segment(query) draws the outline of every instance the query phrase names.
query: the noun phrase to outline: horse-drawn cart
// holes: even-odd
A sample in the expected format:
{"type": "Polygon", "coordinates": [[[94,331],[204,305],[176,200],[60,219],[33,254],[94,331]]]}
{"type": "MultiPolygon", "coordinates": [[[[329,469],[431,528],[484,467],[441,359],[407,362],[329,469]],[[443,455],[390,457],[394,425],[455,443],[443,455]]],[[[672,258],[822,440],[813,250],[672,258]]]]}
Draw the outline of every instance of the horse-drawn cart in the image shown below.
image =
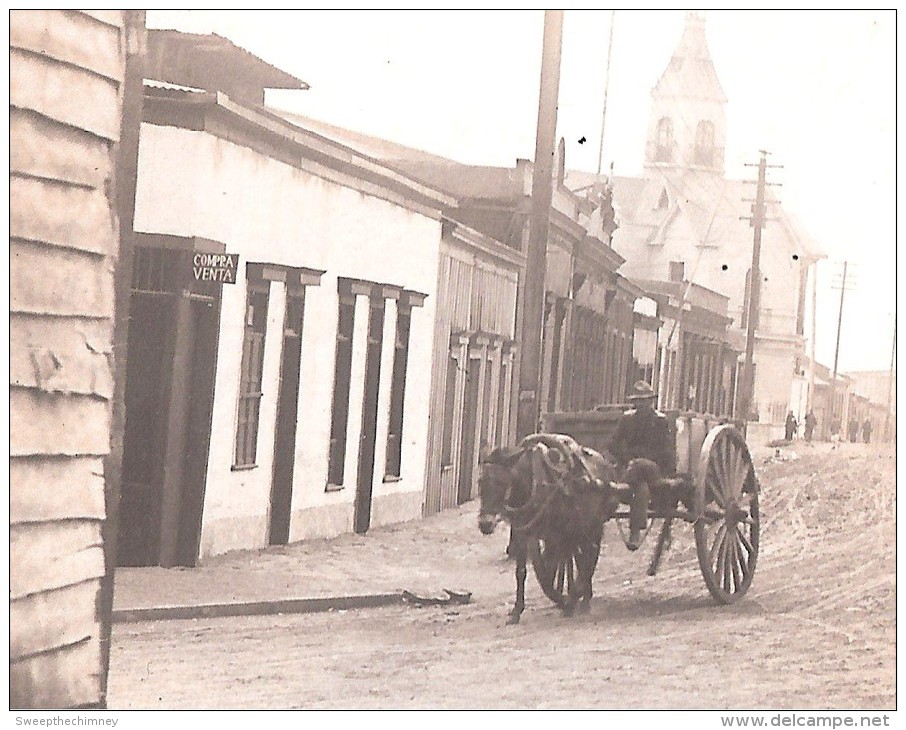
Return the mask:
{"type": "MultiPolygon", "coordinates": [[[[759,485],[743,434],[735,425],[715,418],[696,414],[670,413],[668,419],[673,426],[677,472],[653,487],[649,518],[653,527],[660,520],[661,524],[648,572],[654,576],[664,552],[670,544],[672,523],[677,518],[693,524],[698,560],[707,588],[715,600],[722,604],[733,603],[745,594],[752,582],[759,550],[759,485]]],[[[612,406],[593,411],[544,414],[542,421],[543,432],[568,435],[581,445],[605,454],[624,407],[612,406]]],[[[540,538],[529,545],[529,554],[539,582],[546,595],[560,606],[568,593],[582,555],[551,556],[540,538]]],[[[628,487],[616,487],[623,504],[628,503],[628,487]]],[[[628,511],[620,508],[612,518],[628,518],[628,511]]]]}

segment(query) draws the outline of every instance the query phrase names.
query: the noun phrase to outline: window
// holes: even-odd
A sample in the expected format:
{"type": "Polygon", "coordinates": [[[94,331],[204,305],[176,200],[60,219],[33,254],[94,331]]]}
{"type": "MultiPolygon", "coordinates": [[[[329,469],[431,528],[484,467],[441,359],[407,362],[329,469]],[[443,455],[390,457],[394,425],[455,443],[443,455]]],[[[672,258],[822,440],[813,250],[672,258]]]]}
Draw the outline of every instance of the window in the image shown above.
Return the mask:
{"type": "Polygon", "coordinates": [[[257,441],[262,383],[262,376],[269,292],[268,284],[250,283],[248,288],[244,337],[242,353],[238,410],[234,462],[234,467],[250,467],[256,464],[257,441]]]}
{"type": "Polygon", "coordinates": [[[353,340],[355,313],[355,297],[341,295],[338,318],[332,414],[328,472],[328,484],[336,487],[343,485],[345,462],[347,429],[348,421],[353,340]]]}
{"type": "Polygon", "coordinates": [[[669,261],[669,281],[674,282],[683,282],[685,278],[685,263],[682,261],[669,261]]]}
{"type": "Polygon", "coordinates": [[[387,444],[385,476],[401,477],[401,449],[403,429],[404,402],[411,319],[411,312],[400,307],[397,314],[394,361],[392,378],[390,402],[390,417],[387,444]]]}
{"type": "Polygon", "coordinates": [[[713,164],[714,154],[714,125],[709,121],[702,121],[697,124],[694,154],[694,159],[695,163],[709,166],[713,164]]]}
{"type": "Polygon", "coordinates": [[[442,459],[442,466],[449,466],[453,464],[452,453],[452,441],[454,426],[454,414],[456,399],[456,384],[458,365],[458,361],[451,351],[448,358],[446,377],[446,386],[443,418],[442,459]]]}
{"type": "Polygon", "coordinates": [[[657,127],[657,137],[656,144],[655,161],[662,162],[670,162],[672,158],[673,138],[673,127],[671,118],[664,117],[659,120],[657,127]]]}

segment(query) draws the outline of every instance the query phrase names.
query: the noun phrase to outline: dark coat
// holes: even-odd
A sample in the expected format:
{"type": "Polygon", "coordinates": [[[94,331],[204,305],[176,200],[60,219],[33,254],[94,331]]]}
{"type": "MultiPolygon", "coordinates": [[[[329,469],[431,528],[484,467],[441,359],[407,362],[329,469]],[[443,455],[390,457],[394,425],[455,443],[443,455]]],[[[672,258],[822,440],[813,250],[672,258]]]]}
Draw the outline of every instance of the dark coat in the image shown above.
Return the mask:
{"type": "Polygon", "coordinates": [[[610,451],[620,466],[624,468],[632,459],[641,458],[649,459],[657,464],[665,477],[675,474],[675,457],[674,444],[667,417],[654,409],[631,410],[624,412],[611,441],[610,451]]]}

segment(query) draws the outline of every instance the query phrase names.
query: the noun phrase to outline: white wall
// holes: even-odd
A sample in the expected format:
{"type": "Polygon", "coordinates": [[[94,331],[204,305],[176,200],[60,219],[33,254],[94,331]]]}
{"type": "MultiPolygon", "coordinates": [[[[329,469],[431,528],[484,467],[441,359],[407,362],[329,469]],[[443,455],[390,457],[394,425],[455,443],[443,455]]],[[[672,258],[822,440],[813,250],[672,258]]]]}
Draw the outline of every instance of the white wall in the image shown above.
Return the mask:
{"type": "MultiPolygon", "coordinates": [[[[144,124],[141,133],[135,227],[137,231],[207,238],[224,243],[228,253],[240,253],[240,283],[224,286],[211,444],[202,532],[201,556],[266,545],[282,338],[285,285],[271,283],[256,468],[232,472],[246,293],[245,262],[253,261],[326,270],[319,286],[306,288],[291,538],[326,536],[351,529],[364,372],[362,363],[367,325],[367,303],[362,296],[357,303],[345,484],[340,492],[325,493],[327,473],[338,304],[337,277],[349,277],[390,284],[429,294],[423,307],[413,308],[405,402],[402,480],[385,484],[382,480],[389,405],[396,304],[387,304],[373,500],[393,496],[396,517],[406,519],[420,515],[427,439],[431,348],[441,230],[440,221],[389,202],[346,188],[206,133],[144,124]]],[[[385,508],[380,521],[393,521],[385,508]]]]}

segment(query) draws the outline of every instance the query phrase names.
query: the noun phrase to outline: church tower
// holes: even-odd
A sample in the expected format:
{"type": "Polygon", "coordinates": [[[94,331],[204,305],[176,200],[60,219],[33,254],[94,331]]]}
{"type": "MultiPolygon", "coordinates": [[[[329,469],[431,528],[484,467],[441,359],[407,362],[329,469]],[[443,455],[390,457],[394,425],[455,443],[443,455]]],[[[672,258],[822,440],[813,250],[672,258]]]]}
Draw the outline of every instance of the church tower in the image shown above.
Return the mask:
{"type": "Polygon", "coordinates": [[[690,11],[686,16],[685,26],[682,37],[667,66],[652,92],[651,116],[649,121],[645,157],[645,168],[649,170],[679,168],[706,170],[722,175],[724,171],[724,154],[726,131],[725,105],[727,101],[715,70],[706,42],[704,17],[690,11]]]}

